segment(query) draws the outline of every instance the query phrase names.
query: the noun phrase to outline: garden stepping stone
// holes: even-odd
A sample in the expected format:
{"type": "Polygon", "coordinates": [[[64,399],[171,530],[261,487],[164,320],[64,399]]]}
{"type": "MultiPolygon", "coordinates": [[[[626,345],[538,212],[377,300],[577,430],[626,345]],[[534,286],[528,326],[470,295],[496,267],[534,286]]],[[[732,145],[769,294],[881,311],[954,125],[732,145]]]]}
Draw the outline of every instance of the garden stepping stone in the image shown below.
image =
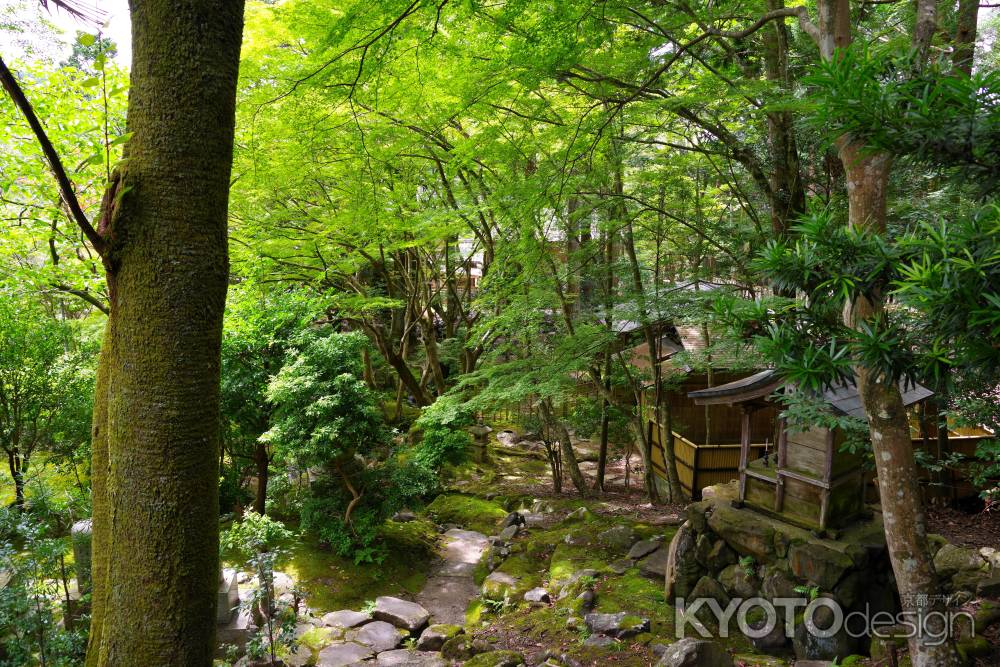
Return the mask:
{"type": "Polygon", "coordinates": [[[372,620],[372,616],[366,613],[349,610],[341,610],[325,614],[322,618],[323,625],[332,627],[353,628],[368,622],[372,620]]]}
{"type": "Polygon", "coordinates": [[[416,632],[426,625],[430,617],[430,613],[422,606],[416,603],[389,596],[378,596],[376,600],[374,614],[375,618],[411,632],[416,632]]]}
{"type": "Polygon", "coordinates": [[[400,645],[402,638],[396,627],[383,621],[374,621],[363,626],[358,630],[349,634],[348,639],[368,646],[377,653],[395,649],[400,645]]]}
{"type": "Polygon", "coordinates": [[[353,642],[336,642],[320,651],[316,667],[345,667],[372,657],[374,653],[369,647],[353,642]]]}
{"type": "Polygon", "coordinates": [[[447,667],[448,663],[439,653],[426,651],[403,649],[398,649],[378,654],[376,661],[377,667],[447,667]]]}
{"type": "Polygon", "coordinates": [[[604,635],[599,635],[595,634],[590,636],[584,641],[584,645],[590,647],[606,648],[617,643],[617,640],[611,637],[604,635]]]}

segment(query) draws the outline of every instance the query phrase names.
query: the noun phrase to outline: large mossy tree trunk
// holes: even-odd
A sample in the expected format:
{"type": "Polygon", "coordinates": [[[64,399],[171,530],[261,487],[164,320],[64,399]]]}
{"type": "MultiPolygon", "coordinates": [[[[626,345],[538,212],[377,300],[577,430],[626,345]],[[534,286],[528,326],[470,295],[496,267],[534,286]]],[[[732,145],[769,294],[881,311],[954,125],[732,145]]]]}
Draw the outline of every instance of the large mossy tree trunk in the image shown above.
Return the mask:
{"type": "Polygon", "coordinates": [[[107,195],[98,231],[109,245],[104,257],[109,282],[110,310],[98,371],[93,430],[93,612],[86,664],[90,667],[210,666],[214,650],[216,591],[219,576],[218,513],[219,386],[221,329],[228,274],[226,223],[243,8],[241,0],[131,0],[133,55],[127,125],[132,135],[107,195]]]}

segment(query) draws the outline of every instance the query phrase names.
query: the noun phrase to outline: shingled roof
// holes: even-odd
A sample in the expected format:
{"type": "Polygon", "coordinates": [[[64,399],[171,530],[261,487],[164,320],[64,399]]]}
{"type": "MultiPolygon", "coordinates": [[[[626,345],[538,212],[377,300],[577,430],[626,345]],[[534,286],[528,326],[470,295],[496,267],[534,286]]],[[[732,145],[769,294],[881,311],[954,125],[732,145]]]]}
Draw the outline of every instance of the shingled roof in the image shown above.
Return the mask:
{"type": "MultiPolygon", "coordinates": [[[[700,405],[721,404],[731,405],[763,399],[787,383],[772,369],[768,369],[733,382],[692,392],[687,395],[700,405]]],[[[859,392],[854,381],[850,381],[822,392],[821,397],[839,413],[860,418],[866,417],[859,392]]],[[[899,386],[904,406],[909,406],[919,402],[933,395],[932,391],[917,383],[900,381],[899,386]]]]}

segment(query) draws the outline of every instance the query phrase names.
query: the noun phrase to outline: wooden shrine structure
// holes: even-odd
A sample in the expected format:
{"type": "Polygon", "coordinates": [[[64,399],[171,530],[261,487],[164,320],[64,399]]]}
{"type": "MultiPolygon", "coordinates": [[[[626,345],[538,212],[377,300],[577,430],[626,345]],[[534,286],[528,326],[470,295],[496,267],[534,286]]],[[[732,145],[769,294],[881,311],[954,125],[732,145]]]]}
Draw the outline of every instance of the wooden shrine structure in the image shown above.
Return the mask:
{"type": "MultiPolygon", "coordinates": [[[[766,370],[732,382],[688,393],[697,405],[725,405],[740,408],[742,416],[739,463],[739,500],[746,505],[804,527],[821,530],[847,525],[864,510],[865,484],[860,455],[839,451],[844,435],[837,429],[815,427],[799,432],[789,429],[784,419],[778,419],[777,451],[752,458],[751,445],[751,426],[753,415],[760,410],[774,410],[771,396],[785,387],[785,382],[772,370],[766,370]]],[[[821,397],[836,413],[865,418],[861,398],[854,384],[849,383],[822,393],[821,397]]],[[[911,406],[933,396],[931,391],[917,384],[900,385],[904,405],[911,406]]]]}

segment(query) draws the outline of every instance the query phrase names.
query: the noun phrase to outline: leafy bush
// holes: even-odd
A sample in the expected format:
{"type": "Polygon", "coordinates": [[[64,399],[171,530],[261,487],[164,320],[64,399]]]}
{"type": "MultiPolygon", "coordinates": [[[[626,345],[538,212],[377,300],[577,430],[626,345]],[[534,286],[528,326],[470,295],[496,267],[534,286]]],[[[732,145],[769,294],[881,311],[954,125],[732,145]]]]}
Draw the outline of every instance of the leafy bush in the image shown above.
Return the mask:
{"type": "Polygon", "coordinates": [[[464,429],[460,430],[440,427],[435,427],[424,432],[422,440],[414,449],[414,459],[429,470],[437,470],[445,463],[459,463],[465,458],[470,441],[470,435],[464,429]]]}
{"type": "Polygon", "coordinates": [[[438,489],[437,473],[419,461],[394,457],[376,466],[365,469],[356,475],[356,489],[361,495],[361,500],[351,514],[350,524],[345,523],[344,514],[351,498],[340,483],[332,475],[313,484],[309,495],[303,502],[300,516],[303,528],[314,533],[338,555],[354,558],[355,562],[380,563],[385,556],[386,548],[382,539],[381,527],[395,512],[419,502],[438,489]]]}

